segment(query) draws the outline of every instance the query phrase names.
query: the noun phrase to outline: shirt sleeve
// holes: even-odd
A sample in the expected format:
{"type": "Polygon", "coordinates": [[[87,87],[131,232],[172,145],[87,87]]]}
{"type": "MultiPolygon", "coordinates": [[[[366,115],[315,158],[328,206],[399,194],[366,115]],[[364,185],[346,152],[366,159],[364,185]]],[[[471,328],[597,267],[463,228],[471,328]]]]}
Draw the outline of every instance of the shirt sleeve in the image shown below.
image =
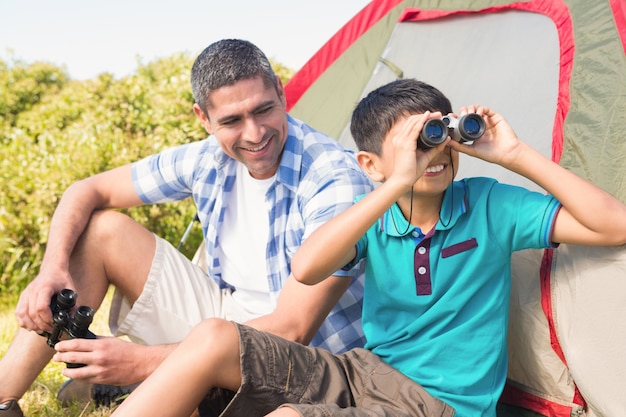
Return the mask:
{"type": "MultiPolygon", "coordinates": [[[[367,177],[362,171],[349,168],[344,168],[324,178],[320,178],[316,185],[318,190],[307,203],[304,212],[305,224],[304,237],[305,239],[313,233],[316,229],[354,204],[355,198],[361,195],[369,193],[373,188],[371,183],[367,177]]],[[[342,269],[334,275],[345,276],[353,276],[359,272],[342,269]]]]}
{"type": "Polygon", "coordinates": [[[193,143],[171,148],[157,154],[147,157],[132,164],[132,177],[134,188],[143,202],[148,204],[178,201],[189,197],[191,193],[194,169],[198,164],[198,156],[203,143],[198,141],[193,143]]]}
{"type": "Polygon", "coordinates": [[[513,251],[533,248],[537,249],[557,247],[552,241],[552,234],[556,217],[561,206],[560,202],[552,196],[528,190],[520,187],[496,183],[491,191],[488,213],[488,221],[492,230],[501,230],[505,228],[510,228],[509,233],[498,233],[494,235],[509,236],[510,242],[501,242],[505,244],[510,244],[513,251]]]}
{"type": "MultiPolygon", "coordinates": [[[[342,271],[349,271],[356,267],[364,259],[367,246],[368,237],[368,233],[374,228],[378,228],[378,221],[375,224],[371,226],[367,233],[362,236],[355,245],[355,255],[353,259],[346,265],[342,269],[342,271]]],[[[354,203],[358,202],[366,196],[365,194],[356,197],[354,203]]]]}

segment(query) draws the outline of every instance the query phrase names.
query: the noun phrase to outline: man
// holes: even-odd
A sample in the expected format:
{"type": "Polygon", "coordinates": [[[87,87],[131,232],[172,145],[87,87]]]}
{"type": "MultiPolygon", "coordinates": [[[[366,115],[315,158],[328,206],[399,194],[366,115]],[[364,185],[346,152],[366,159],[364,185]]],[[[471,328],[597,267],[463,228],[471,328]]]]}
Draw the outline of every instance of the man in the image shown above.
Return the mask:
{"type": "Polygon", "coordinates": [[[57,343],[55,361],[83,364],[87,366],[63,370],[65,376],[91,384],[129,385],[144,380],[200,320],[212,316],[244,323],[297,342],[321,346],[337,353],[363,344],[361,325],[362,272],[354,273],[352,279],[334,275],[320,286],[310,287],[298,283],[290,275],[290,259],[302,242],[318,227],[351,205],[355,196],[371,191],[371,183],[360,169],[353,156],[333,140],[286,114],[284,88],[263,53],[248,41],[224,39],[207,47],[193,64],[191,82],[195,100],[194,111],[210,136],[205,140],[170,149],[140,161],[93,176],[70,186],[63,196],[52,219],[48,243],[39,274],[22,293],[16,311],[20,329],[0,365],[0,417],[22,416],[16,403],[55,353],[37,333],[51,330],[50,297],[67,287],[79,293],[80,303],[98,309],[110,284],[116,287],[110,320],[114,335],[127,334],[134,343],[115,338],[75,339],[57,343]],[[126,216],[108,209],[179,200],[193,196],[205,238],[208,260],[208,276],[167,243],[126,216]]]}

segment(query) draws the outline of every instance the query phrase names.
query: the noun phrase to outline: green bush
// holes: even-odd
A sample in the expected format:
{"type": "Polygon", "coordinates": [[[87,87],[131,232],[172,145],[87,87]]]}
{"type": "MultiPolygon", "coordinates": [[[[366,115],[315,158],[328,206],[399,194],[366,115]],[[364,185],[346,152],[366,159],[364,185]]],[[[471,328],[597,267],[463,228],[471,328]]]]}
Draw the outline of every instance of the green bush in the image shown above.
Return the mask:
{"type": "Polygon", "coordinates": [[[12,63],[6,63],[0,59],[0,125],[5,129],[13,125],[18,115],[30,109],[41,100],[44,96],[58,92],[68,80],[67,74],[60,69],[52,65],[44,63],[35,63],[31,65],[27,65],[19,61],[12,63]]]}
{"type": "MultiPolygon", "coordinates": [[[[64,190],[76,180],[125,164],[172,146],[204,138],[206,133],[192,111],[193,99],[189,83],[189,76],[193,58],[185,54],[178,54],[140,66],[132,76],[117,79],[106,73],[88,81],[72,81],[62,69],[44,63],[0,62],[0,177],[4,188],[0,196],[0,292],[17,294],[37,274],[45,248],[51,216],[64,190]]],[[[191,200],[177,203],[133,208],[126,211],[140,223],[176,245],[196,212],[191,200]]],[[[202,237],[195,232],[182,250],[191,257],[202,237]]],[[[279,64],[272,63],[285,82],[294,72],[279,64]]]]}

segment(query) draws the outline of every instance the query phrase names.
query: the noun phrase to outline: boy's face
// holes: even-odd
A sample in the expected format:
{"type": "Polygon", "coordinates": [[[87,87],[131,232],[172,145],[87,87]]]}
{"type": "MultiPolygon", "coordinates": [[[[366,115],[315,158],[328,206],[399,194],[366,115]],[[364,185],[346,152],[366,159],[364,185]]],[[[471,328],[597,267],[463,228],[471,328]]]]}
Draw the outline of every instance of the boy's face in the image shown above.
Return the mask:
{"type": "MultiPolygon", "coordinates": [[[[446,148],[441,152],[429,163],[428,167],[419,180],[414,184],[413,189],[415,195],[438,195],[443,193],[453,180],[458,171],[459,163],[459,154],[447,145],[446,148]]],[[[394,152],[391,139],[399,133],[407,118],[402,118],[392,127],[385,137],[382,147],[382,152],[380,158],[382,172],[385,178],[389,178],[393,171],[394,165],[394,152]]],[[[418,153],[423,151],[418,149],[418,153]]]]}
{"type": "Polygon", "coordinates": [[[231,157],[245,165],[253,178],[264,179],[272,177],[277,171],[288,134],[288,127],[283,89],[279,81],[278,92],[273,86],[267,87],[260,76],[250,79],[239,81],[233,85],[221,87],[213,92],[210,97],[210,104],[206,116],[196,104],[194,110],[200,119],[208,133],[215,135],[223,151],[231,157]]]}

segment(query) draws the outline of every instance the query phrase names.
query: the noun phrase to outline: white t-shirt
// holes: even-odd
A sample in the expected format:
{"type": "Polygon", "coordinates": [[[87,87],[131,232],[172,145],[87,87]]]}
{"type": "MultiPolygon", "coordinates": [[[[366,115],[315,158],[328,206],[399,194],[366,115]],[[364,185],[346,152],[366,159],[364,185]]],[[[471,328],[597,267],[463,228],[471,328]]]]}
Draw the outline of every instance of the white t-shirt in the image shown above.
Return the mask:
{"type": "Polygon", "coordinates": [[[228,202],[220,235],[220,263],[222,267],[222,277],[224,281],[237,289],[233,294],[234,301],[245,310],[254,315],[264,315],[273,311],[274,306],[270,298],[266,262],[266,248],[269,237],[269,209],[265,201],[265,195],[274,178],[259,180],[251,177],[246,167],[242,164],[238,164],[236,180],[228,202]]]}

